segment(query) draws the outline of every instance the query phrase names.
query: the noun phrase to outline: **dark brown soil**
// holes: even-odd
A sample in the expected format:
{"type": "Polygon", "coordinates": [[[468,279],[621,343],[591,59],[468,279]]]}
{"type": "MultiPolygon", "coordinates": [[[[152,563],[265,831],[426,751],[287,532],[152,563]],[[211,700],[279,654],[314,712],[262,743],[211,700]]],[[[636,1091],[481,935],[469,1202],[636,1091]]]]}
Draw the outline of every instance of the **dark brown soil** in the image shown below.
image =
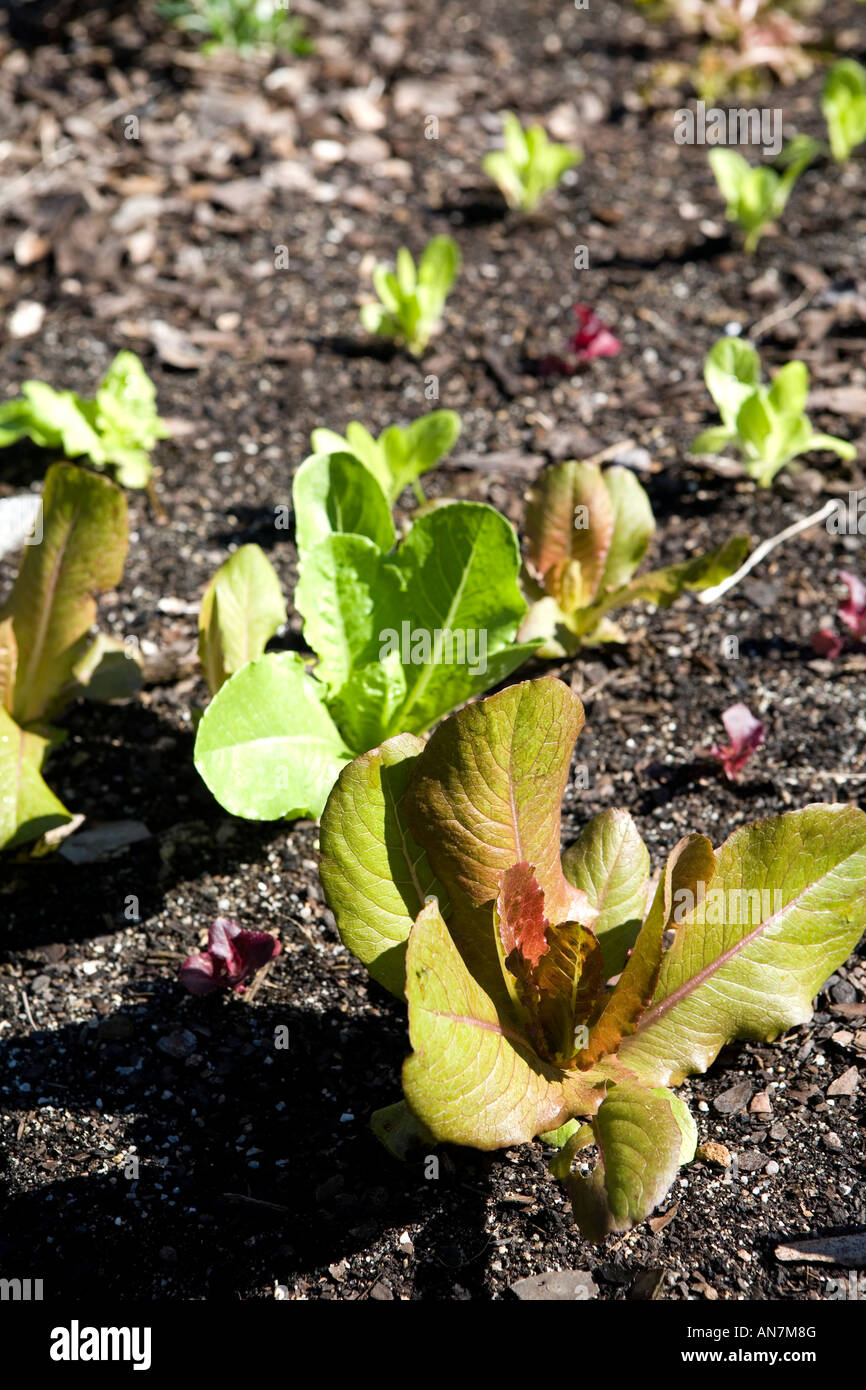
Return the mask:
{"type": "MultiPolygon", "coordinates": [[[[865,165],[820,162],[801,179],[782,224],[748,259],[728,232],[704,150],[674,144],[671,114],[684,95],[648,90],[654,63],[691,47],[614,2],[578,12],[561,0],[299,3],[319,50],[275,75],[264,60],[204,59],[139,6],[11,5],[0,49],[0,323],[22,299],[45,306],[40,332],[4,342],[4,394],[30,376],[88,392],[119,347],[141,353],[176,435],[158,448],[156,500],[131,495],[132,545],[122,588],[101,605],[105,629],[140,641],[152,680],[139,700],[101,710],[76,706],[49,777],[64,802],[93,821],[142,820],[152,836],[110,862],[74,867],[57,858],[6,860],[1,879],[0,1076],[5,1203],[0,1248],[2,1274],[44,1278],[47,1298],[98,1285],[132,1298],[270,1298],[281,1284],[293,1299],[493,1299],[524,1275],[558,1269],[592,1270],[602,1298],[733,1299],[823,1299],[836,1269],[776,1264],[778,1238],[866,1226],[866,1153],[857,1099],[827,1097],[831,1081],[866,1058],[866,967],[856,955],[821,994],[813,1021],[772,1045],[731,1048],[685,1090],[702,1132],[739,1156],[735,1175],[698,1162],[683,1172],[665,1207],[670,1222],[592,1247],[580,1237],[538,1146],[492,1155],[443,1151],[438,1181],[392,1160],[367,1132],[370,1111],[398,1098],[405,1017],[341,946],[317,881],[315,826],[245,824],[224,815],[192,768],[192,710],[207,698],[193,661],[197,599],[229,548],[252,539],[265,547],[292,592],[295,549],[273,522],[315,426],[361,419],[373,430],[423,412],[429,375],[465,423],[455,459],[431,478],[431,491],[491,501],[519,524],[527,481],[545,459],[579,456],[631,439],[660,522],[654,558],[673,562],[745,529],[760,539],[864,482],[862,472],[818,454],[768,492],[691,467],[685,449],[712,414],[700,376],[704,352],[730,323],[758,340],[767,369],[799,356],[812,370],[818,428],[866,443],[865,165]],[[445,230],[458,237],[465,263],[440,336],[422,364],[366,344],[357,320],[372,263],[445,230]],[[533,220],[508,215],[479,170],[503,105],[574,131],[587,159],[533,220]],[[219,912],[280,931],[284,951],[254,998],[193,1000],[176,983],[177,966],[219,912]],[[537,379],[528,364],[563,345],[575,300],[592,303],[623,341],[625,351],[571,379],[537,379]],[[740,1080],[769,1097],[770,1111],[720,1114],[713,1101],[740,1080]],[[22,267],[13,252],[23,231],[49,238],[48,254],[22,267]],[[835,387],[859,387],[861,408],[835,414],[835,387]],[[575,246],[588,245],[591,269],[573,271],[575,246]],[[274,247],[289,247],[290,270],[274,271],[274,247]],[[349,93],[369,88],[363,105],[361,130],[349,93]],[[140,140],[124,138],[127,116],[139,116],[140,140]],[[428,115],[439,116],[439,140],[424,139],[428,115]],[[290,1028],[289,1050],[273,1046],[279,1025],[290,1028]]],[[[589,768],[589,789],[567,796],[564,843],[600,808],[623,805],[635,816],[657,863],[687,829],[721,840],[741,822],[817,800],[864,802],[863,654],[813,660],[810,637],[837,605],[839,567],[864,573],[861,539],[814,529],[778,551],[723,602],[627,615],[630,641],[560,668],[587,701],[588,724],[575,757],[589,768]],[[720,711],[740,699],[767,722],[767,741],[738,785],[726,784],[700,752],[721,737],[720,711]],[[740,639],[737,659],[722,655],[725,634],[740,639]]],[[[819,74],[773,96],[791,128],[822,135],[819,74]]],[[[854,1],[824,6],[825,31],[855,57],[866,53],[866,12],[854,1]]],[[[0,455],[3,495],[41,479],[46,457],[23,445],[0,455]]],[[[294,613],[283,642],[298,645],[301,622],[294,613]]]]}

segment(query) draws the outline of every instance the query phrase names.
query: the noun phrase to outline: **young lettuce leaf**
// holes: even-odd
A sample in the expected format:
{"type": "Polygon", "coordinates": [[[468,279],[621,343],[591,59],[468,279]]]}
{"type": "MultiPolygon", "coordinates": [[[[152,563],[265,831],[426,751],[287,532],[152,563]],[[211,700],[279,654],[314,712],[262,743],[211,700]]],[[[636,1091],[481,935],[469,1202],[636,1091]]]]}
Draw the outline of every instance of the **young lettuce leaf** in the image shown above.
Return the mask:
{"type": "Polygon", "coordinates": [[[95,467],[114,467],[117,482],[129,488],[145,488],[152,471],[149,455],[157,441],[170,433],[156,411],[156,390],[136,355],[124,350],[115,357],[98,387],[95,399],[85,399],[70,391],[56,391],[45,383],[30,380],[23,384],[21,397],[0,406],[0,449],[27,435],[39,447],[62,451],[68,459],[85,455],[95,467]]]}
{"type": "Polygon", "coordinates": [[[0,612],[0,622],[10,618],[17,654],[14,687],[3,695],[6,707],[19,725],[27,726],[52,717],[68,702],[70,689],[76,684],[75,669],[90,645],[89,634],[97,612],[93,594],[113,588],[122,577],[128,543],[127,509],[123,493],[108,480],[69,464],[56,464],[47,473],[43,501],[43,533],[41,543],[27,546],[11,594],[0,612]]]}
{"type": "Polygon", "coordinates": [[[572,747],[584,721],[581,703],[562,683],[548,678],[508,688],[447,718],[425,746],[407,737],[392,740],[344,768],[321,821],[322,881],[344,942],[394,994],[406,994],[412,1051],[403,1068],[404,1104],[378,1112],[373,1128],[392,1150],[404,1155],[415,1138],[493,1149],[541,1137],[562,1147],[550,1166],[568,1187],[577,1222],[593,1241],[628,1228],[649,1215],[695,1150],[696,1129],[684,1103],[666,1087],[710,1065],[722,1046],[739,1038],[769,1040],[809,1016],[812,996],[851,951],[866,925],[866,814],[851,806],[812,806],[739,829],[716,854],[704,836],[687,836],[675,847],[647,908],[648,855],[626,812],[596,815],[564,860],[560,860],[560,800],[568,779],[572,747]],[[589,1179],[571,1172],[574,1155],[594,1142],[599,1158],[589,1179]]]}
{"type": "MultiPolygon", "coordinates": [[[[297,472],[294,489],[295,519],[300,568],[294,603],[304,620],[304,639],[319,660],[313,671],[267,654],[226,681],[199,723],[195,762],[209,788],[228,811],[258,819],[303,815],[318,817],[341,765],[399,732],[422,733],[459,704],[504,679],[534,651],[534,644],[514,644],[515,632],[527,608],[518,587],[519,549],[513,527],[498,513],[482,503],[449,503],[419,516],[398,549],[387,499],[372,472],[354,454],[313,454],[297,472]],[[315,753],[311,764],[305,740],[311,734],[315,753]]],[[[237,646],[229,652],[227,634],[219,628],[213,605],[218,591],[208,591],[202,613],[202,658],[211,681],[222,681],[241,656],[270,635],[275,620],[284,616],[261,571],[267,560],[248,556],[237,576],[259,575],[257,596],[243,583],[233,598],[237,646]]]]}
{"type": "Polygon", "coordinates": [[[93,595],[116,585],[122,576],[128,542],[127,511],[124,495],[110,480],[66,463],[48,469],[42,502],[42,539],[26,546],[14,587],[0,615],[0,849],[25,844],[71,818],[42,779],[42,766],[51,745],[63,737],[47,723],[79,696],[98,701],[129,696],[141,685],[140,667],[117,640],[90,634],[97,608],[93,595]]]}
{"type": "Polygon", "coordinates": [[[839,163],[846,162],[855,148],[866,140],[866,69],[853,59],[842,59],[832,67],[827,77],[822,96],[822,108],[827,124],[833,158],[839,163]]]}
{"type": "Polygon", "coordinates": [[[428,243],[417,266],[407,248],[403,247],[398,252],[395,272],[379,264],[373,272],[373,283],[380,302],[362,306],[361,322],[366,331],[381,336],[392,338],[404,344],[411,354],[417,357],[422,355],[440,322],[448,295],[460,271],[461,259],[457,244],[449,236],[437,236],[428,243]]]}
{"type": "Polygon", "coordinates": [[[820,146],[808,137],[798,136],[787,144],[779,156],[780,171],[770,166],[753,166],[735,150],[717,147],[709,152],[708,158],[719,188],[726,201],[726,217],[737,223],[746,234],[743,248],[750,254],[754,252],[768,224],[782,215],[798,177],[814,160],[820,146]]]}
{"type": "Polygon", "coordinates": [[[714,345],[705,361],[704,376],[707,387],[719,411],[723,424],[702,432],[691,444],[691,453],[717,453],[730,444],[737,444],[743,454],[745,470],[763,487],[770,486],[777,472],[801,454],[826,448],[846,460],[856,459],[856,448],[846,441],[814,431],[805,410],[809,388],[809,374],[806,365],[798,360],[790,362],[780,369],[769,388],[762,385],[760,359],[753,345],[737,339],[723,338],[714,345]]]}
{"type": "Polygon", "coordinates": [[[219,569],[205,592],[199,614],[199,655],[203,672],[210,693],[213,697],[226,681],[249,661],[261,656],[269,640],[288,617],[277,574],[259,546],[249,544],[239,548],[219,569]]]}
{"type": "Polygon", "coordinates": [[[613,467],[603,472],[596,464],[572,461],[550,466],[530,492],[526,517],[526,565],[523,588],[533,603],[519,633],[522,641],[541,639],[540,656],[555,658],[575,654],[584,643],[624,640],[622,631],[606,617],[609,612],[640,599],[665,608],[684,592],[700,590],[719,582],[742,564],[749,547],[749,537],[734,537],[712,553],[662,569],[635,576],[656,528],[648,498],[636,476],[627,468],[613,467]]]}
{"type": "MultiPolygon", "coordinates": [[[[440,410],[421,417],[405,428],[395,425],[388,427],[376,440],[360,422],[349,422],[345,438],[328,429],[317,429],[312,432],[311,443],[315,454],[349,453],[358,458],[377,480],[391,507],[395,504],[405,487],[411,485],[420,505],[426,500],[418,479],[429,471],[454,447],[461,430],[460,417],[454,411],[440,410]]],[[[344,525],[335,529],[354,530],[358,528],[344,525]]]]}
{"type": "Polygon", "coordinates": [[[543,127],[536,124],[524,130],[514,113],[503,112],[504,150],[489,152],[482,160],[483,171],[496,183],[510,207],[526,213],[532,212],[544,196],[558,185],[567,170],[582,162],[582,152],[551,141],[543,127]]]}

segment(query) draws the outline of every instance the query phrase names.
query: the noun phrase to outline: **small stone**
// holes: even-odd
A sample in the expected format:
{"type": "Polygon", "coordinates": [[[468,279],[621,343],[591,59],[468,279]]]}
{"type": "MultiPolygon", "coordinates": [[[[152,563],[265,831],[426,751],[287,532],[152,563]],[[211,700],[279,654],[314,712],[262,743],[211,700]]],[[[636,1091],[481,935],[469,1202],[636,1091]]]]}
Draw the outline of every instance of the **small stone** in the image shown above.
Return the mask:
{"type": "Polygon", "coordinates": [[[7,317],[7,330],[11,338],[22,339],[36,335],[40,330],[44,321],[46,311],[44,306],[39,302],[27,300],[21,300],[7,317]]]}
{"type": "Polygon", "coordinates": [[[752,1094],[752,1086],[748,1080],[743,1079],[714,1099],[713,1106],[718,1113],[732,1115],[744,1110],[748,1103],[752,1094]]]}
{"type": "Polygon", "coordinates": [[[370,1292],[370,1297],[377,1301],[394,1301],[394,1295],[390,1286],[382,1281],[378,1281],[372,1288],[370,1292]]]}
{"type": "Polygon", "coordinates": [[[773,1176],[777,1175],[780,1171],[780,1164],[773,1159],[766,1164],[765,1171],[768,1175],[773,1176]]]}
{"type": "Polygon", "coordinates": [[[696,1153],[696,1159],[712,1165],[727,1169],[731,1163],[731,1154],[728,1148],[724,1145],[715,1141],[706,1141],[698,1146],[696,1153]]]}
{"type": "Polygon", "coordinates": [[[338,1282],[342,1282],[346,1275],[348,1268],[347,1260],[343,1259],[339,1263],[331,1264],[328,1266],[330,1275],[338,1282]]]}
{"type": "Polygon", "coordinates": [[[827,1095],[833,1097],[844,1096],[849,1097],[854,1095],[859,1085],[859,1073],[856,1066],[851,1066],[830,1084],[827,1090],[827,1095]]]}
{"type": "Polygon", "coordinates": [[[157,1043],[158,1049],[170,1057],[177,1059],[182,1059],[192,1054],[196,1047],[197,1040],[194,1034],[187,1029],[178,1030],[159,1039],[157,1043]]]}
{"type": "Polygon", "coordinates": [[[823,1136],[823,1141],[825,1146],[832,1151],[841,1151],[843,1147],[843,1143],[839,1135],[832,1131],[823,1136]]]}
{"type": "Polygon", "coordinates": [[[766,1161],[766,1155],[757,1150],[747,1150],[737,1154],[737,1165],[739,1169],[744,1172],[753,1172],[757,1171],[763,1167],[766,1161]]]}
{"type": "Polygon", "coordinates": [[[789,1137],[789,1133],[786,1127],[783,1123],[777,1123],[769,1130],[770,1138],[778,1142],[783,1142],[789,1137]]]}
{"type": "Polygon", "coordinates": [[[586,1271],[552,1271],[519,1280],[509,1287],[521,1301],[586,1301],[597,1298],[598,1289],[590,1273],[586,1271]]]}
{"type": "Polygon", "coordinates": [[[845,980],[841,980],[831,988],[831,997],[835,1003],[853,1003],[857,1001],[857,992],[853,985],[849,982],[845,980]]]}
{"type": "Polygon", "coordinates": [[[752,1098],[749,1109],[752,1114],[768,1114],[772,1113],[772,1106],[770,1098],[767,1092],[759,1092],[752,1098]]]}

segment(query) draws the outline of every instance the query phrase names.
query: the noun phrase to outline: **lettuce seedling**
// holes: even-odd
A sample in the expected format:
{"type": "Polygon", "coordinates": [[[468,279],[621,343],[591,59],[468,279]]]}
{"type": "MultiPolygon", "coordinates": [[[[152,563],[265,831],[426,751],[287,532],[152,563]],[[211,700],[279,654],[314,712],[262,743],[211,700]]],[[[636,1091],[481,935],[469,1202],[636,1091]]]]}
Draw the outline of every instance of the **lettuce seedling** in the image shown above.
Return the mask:
{"type": "Polygon", "coordinates": [[[443,313],[446,300],[459,272],[461,261],[459,250],[453,239],[447,236],[437,236],[428,243],[417,266],[407,248],[399,248],[395,273],[385,265],[378,265],[373,272],[373,281],[380,303],[363,305],[360,315],[363,327],[370,333],[394,339],[404,344],[412,355],[421,357],[438,325],[443,313]]]}
{"type": "Polygon", "coordinates": [[[138,358],[127,350],[116,355],[99,385],[94,399],[85,399],[70,391],[58,391],[39,381],[25,381],[20,398],[0,405],[0,449],[28,436],[39,447],[61,451],[69,459],[85,456],[95,467],[113,467],[118,483],[129,488],[145,488],[153,469],[148,455],[159,439],[167,437],[170,432],[156,411],[156,391],[138,358]]]}
{"type": "Polygon", "coordinates": [[[822,108],[827,124],[833,158],[840,163],[846,162],[854,149],[866,140],[866,69],[853,59],[843,59],[836,63],[828,74],[822,95],[822,108]]]}
{"type": "Polygon", "coordinates": [[[564,356],[550,355],[540,359],[537,369],[542,376],[554,374],[573,375],[580,366],[588,364],[597,359],[616,356],[622,349],[622,344],[596,312],[589,306],[577,303],[572,309],[578,320],[579,327],[567,342],[564,356]]]}
{"type": "Polygon", "coordinates": [[[418,418],[405,428],[395,425],[388,427],[376,440],[360,422],[349,422],[345,438],[328,429],[319,428],[312,432],[311,441],[314,454],[349,453],[358,458],[377,480],[390,505],[394,505],[406,486],[411,485],[419,505],[424,505],[426,498],[419,482],[419,477],[434,467],[454,446],[461,432],[461,419],[455,411],[439,410],[418,418]]]}
{"type": "Polygon", "coordinates": [[[729,221],[736,222],[746,234],[744,248],[749,255],[755,250],[769,223],[778,219],[784,211],[797,179],[813,160],[819,149],[818,143],[805,136],[798,136],[784,147],[777,161],[782,171],[767,165],[753,166],[739,153],[731,149],[717,148],[710,151],[708,158],[719,188],[726,200],[726,215],[729,221]]]}
{"type": "Polygon", "coordinates": [[[260,969],[280,954],[281,944],[271,933],[243,929],[231,919],[218,917],[210,928],[207,949],[187,957],[180,969],[179,980],[191,994],[203,996],[226,988],[240,993],[245,990],[247,981],[260,969]]]}
{"type": "Polygon", "coordinates": [[[575,654],[586,643],[626,640],[621,629],[606,615],[638,599],[666,608],[684,592],[708,588],[739,568],[749,548],[748,536],[734,537],[714,552],[665,568],[636,576],[656,527],[647,494],[631,469],[615,466],[603,472],[597,464],[571,461],[549,467],[529,494],[525,525],[525,566],[522,585],[532,605],[520,632],[520,641],[542,640],[539,655],[552,658],[575,654]]]}
{"type": "Polygon", "coordinates": [[[321,879],[343,941],[379,983],[407,1003],[411,1052],[402,1070],[404,1100],[374,1115],[373,1129],[395,1153],[404,1154],[411,1142],[447,1142],[491,1151],[543,1138],[559,1147],[550,1167],[566,1184],[580,1229],[595,1242],[642,1221],[663,1198],[696,1147],[696,1126],[684,1102],[669,1088],[710,1067],[722,1047],[738,1039],[766,1042],[810,1018],[812,997],[852,951],[866,926],[866,814],[852,805],[816,805],[743,826],[716,851],[702,835],[688,835],[675,846],[653,892],[648,852],[629,814],[611,809],[592,818],[561,859],[560,806],[584,712],[568,687],[549,677],[508,688],[447,718],[427,742],[404,733],[345,767],[325,807],[321,829],[321,879]],[[589,1177],[573,1170],[574,1159],[595,1144],[597,1163],[589,1177]]]}
{"type": "Polygon", "coordinates": [[[121,643],[100,635],[94,640],[90,634],[96,611],[93,593],[112,588],[121,580],[128,543],[127,509],[123,493],[107,479],[69,464],[54,464],[47,472],[43,501],[42,534],[39,542],[27,545],[12,591],[0,613],[0,848],[18,847],[69,821],[72,817],[43,780],[42,767],[49,752],[64,736],[50,724],[78,696],[99,700],[129,696],[140,684],[140,669],[121,643]]]}
{"type": "Polygon", "coordinates": [[[235,49],[244,53],[267,47],[304,56],[314,51],[314,44],[306,37],[304,20],[288,15],[289,5],[272,0],[166,0],[157,7],[160,15],[184,31],[198,35],[207,40],[202,51],[207,54],[224,48],[235,49]]]}
{"type": "Polygon", "coordinates": [[[719,452],[729,444],[736,443],[743,454],[745,471],[763,487],[769,487],[778,471],[799,456],[815,450],[826,449],[849,461],[856,458],[856,447],[842,439],[814,431],[805,409],[809,388],[809,372],[804,362],[792,361],[779,370],[769,388],[761,385],[761,365],[757,350],[749,343],[739,339],[727,337],[718,341],[709,352],[704,365],[704,380],[722,418],[722,425],[705,430],[693,441],[690,451],[694,454],[719,452]]]}
{"type": "Polygon", "coordinates": [[[355,755],[402,731],[422,733],[460,704],[503,680],[533,652],[535,643],[516,644],[514,638],[527,607],[518,587],[519,549],[514,529],[498,512],[484,504],[453,501],[419,516],[399,547],[388,501],[369,469],[350,453],[314,454],[297,470],[293,491],[299,575],[294,604],[304,619],[304,641],[318,658],[312,673],[298,653],[266,653],[230,672],[234,652],[252,650],[250,635],[219,631],[219,623],[255,629],[259,643],[279,616],[272,583],[259,585],[267,597],[267,613],[257,613],[257,586],[242,582],[233,601],[219,594],[203,619],[203,662],[217,680],[229,674],[199,723],[195,749],[196,767],[217,800],[231,813],[259,820],[319,816],[340,769],[355,755]]]}
{"type": "MultiPolygon", "coordinates": [[[[848,598],[838,606],[837,615],[839,620],[849,631],[855,643],[862,643],[866,637],[866,584],[857,576],[850,572],[840,571],[838,577],[848,590],[848,598]]],[[[846,638],[830,629],[821,629],[813,636],[812,645],[817,655],[836,659],[845,647],[846,638]]]]}
{"type": "Polygon", "coordinates": [[[710,756],[718,759],[728,780],[735,781],[749,759],[765,741],[765,725],[754,716],[745,704],[737,703],[725,710],[722,715],[722,721],[729,738],[728,745],[714,745],[708,750],[710,756]]]}
{"type": "Polygon", "coordinates": [[[487,153],[482,162],[483,170],[497,185],[511,208],[527,213],[532,212],[544,196],[558,185],[567,170],[582,162],[583,152],[551,141],[543,127],[537,124],[524,130],[514,113],[503,112],[504,150],[487,153]]]}

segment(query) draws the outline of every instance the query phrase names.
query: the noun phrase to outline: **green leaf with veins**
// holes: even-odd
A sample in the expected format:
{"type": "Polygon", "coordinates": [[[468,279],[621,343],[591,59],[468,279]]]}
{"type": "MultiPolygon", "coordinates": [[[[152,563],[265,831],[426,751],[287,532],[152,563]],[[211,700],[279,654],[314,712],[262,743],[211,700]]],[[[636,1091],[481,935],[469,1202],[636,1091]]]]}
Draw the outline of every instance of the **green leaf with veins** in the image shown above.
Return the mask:
{"type": "Polygon", "coordinates": [[[646,911],[650,872],[649,853],[630,814],[623,810],[609,809],[593,817],[585,827],[578,839],[562,856],[562,868],[567,879],[576,888],[586,893],[589,902],[598,914],[592,926],[604,952],[606,978],[619,974],[633,945],[646,911]]]}
{"type": "Polygon", "coordinates": [[[230,677],[247,662],[261,656],[269,640],[288,617],[278,576],[264,552],[257,545],[249,544],[239,548],[219,569],[203,595],[198,622],[198,650],[204,676],[212,697],[230,677]]]}
{"type": "Polygon", "coordinates": [[[41,777],[41,766],[47,741],[34,734],[23,731],[4,709],[0,708],[0,849],[11,849],[38,839],[49,830],[68,823],[73,818],[41,777]]]}
{"type": "Polygon", "coordinates": [[[398,624],[405,609],[403,579],[397,567],[388,561],[372,541],[356,534],[333,534],[306,552],[295,595],[295,606],[304,618],[304,638],[320,659],[316,675],[333,693],[347,685],[363,666],[381,662],[382,632],[398,624]]]}
{"type": "Polygon", "coordinates": [[[230,813],[253,820],[318,818],[340,769],[353,757],[323,702],[325,688],[307,674],[302,659],[295,653],[267,654],[245,665],[222,686],[199,722],[195,745],[195,766],[214,796],[230,813]]]}
{"type": "Polygon", "coordinates": [[[688,1074],[706,1070],[725,1044],[735,1039],[766,1042],[811,1017],[811,1001],[829,975],[845,960],[866,927],[866,897],[861,891],[866,867],[866,815],[856,807],[816,805],[741,827],[715,852],[716,872],[705,899],[679,917],[675,942],[665,957],[653,999],[634,1033],[619,1049],[620,1061],[651,1084],[679,1084],[688,1074]]]}
{"type": "Polygon", "coordinates": [[[403,1066],[403,1088],[410,1109],[438,1140],[489,1150],[530,1141],[536,1135],[559,1127],[579,1108],[594,1109],[601,1097],[597,1078],[588,1073],[567,1075],[539,1059],[525,1038],[500,1018],[494,1003],[469,972],[434,899],[421,910],[410,935],[406,963],[406,990],[409,1007],[410,1039],[413,1051],[403,1066]]]}
{"type": "Polygon", "coordinates": [[[26,547],[12,592],[0,613],[0,621],[11,617],[17,649],[17,670],[10,712],[22,727],[53,716],[74,696],[75,668],[90,644],[90,631],[97,613],[93,594],[115,587],[122,577],[128,544],[127,508],[124,494],[108,479],[66,463],[53,465],[47,473],[43,501],[43,537],[40,544],[26,547]]]}
{"type": "Polygon", "coordinates": [[[388,501],[379,483],[360,459],[350,452],[322,452],[308,457],[297,471],[293,485],[293,504],[295,519],[295,532],[301,568],[313,547],[333,534],[350,534],[365,537],[384,552],[390,550],[395,543],[395,532],[388,501]]]}
{"type": "Polygon", "coordinates": [[[627,1230],[650,1214],[665,1196],[675,1178],[679,1167],[693,1159],[697,1142],[696,1126],[684,1102],[663,1087],[648,1088],[633,1082],[622,1081],[611,1088],[591,1124],[601,1157],[589,1178],[574,1174],[566,1180],[576,1220],[585,1236],[598,1243],[609,1234],[627,1230]]]}
{"type": "Polygon", "coordinates": [[[322,817],[320,875],[328,904],[334,913],[343,943],[366,965],[374,979],[399,997],[403,997],[405,980],[405,948],[412,925],[430,893],[445,898],[424,852],[416,843],[403,822],[399,809],[411,772],[424,745],[420,739],[406,733],[388,741],[344,767],[330,795],[322,817]]]}
{"type": "MultiPolygon", "coordinates": [[[[397,740],[347,768],[327,807],[323,828],[324,880],[346,942],[398,993],[408,930],[405,975],[412,1052],[403,1069],[408,1110],[433,1139],[494,1149],[542,1136],[562,1145],[552,1167],[567,1180],[580,1228],[596,1241],[645,1217],[667,1192],[679,1165],[693,1156],[696,1132],[685,1106],[663,1086],[710,1065],[722,1045],[737,1038],[764,1040],[809,1017],[811,998],[847,956],[866,925],[866,814],[850,806],[814,806],[740,829],[715,854],[704,837],[686,836],[674,850],[629,959],[623,927],[645,898],[646,854],[629,820],[599,816],[569,859],[570,884],[559,859],[560,803],[583,708],[566,686],[549,678],[512,686],[443,722],[423,749],[416,740],[397,740]],[[599,936],[622,973],[608,996],[597,995],[600,980],[558,968],[557,947],[578,920],[585,966],[603,953],[588,925],[595,906],[599,936]],[[589,1180],[569,1173],[574,1154],[595,1138],[600,1160],[589,1180]],[[565,1032],[586,1017],[588,1046],[570,1060],[565,1032]],[[378,782],[394,748],[397,780],[387,801],[378,782]],[[550,999],[553,1031],[539,1029],[540,1005],[550,999]],[[416,883],[412,871],[422,857],[432,879],[416,883]],[[677,927],[672,947],[661,955],[667,925],[677,927]]],[[[393,1123],[399,1133],[411,1121],[402,1110],[393,1123]]]]}

